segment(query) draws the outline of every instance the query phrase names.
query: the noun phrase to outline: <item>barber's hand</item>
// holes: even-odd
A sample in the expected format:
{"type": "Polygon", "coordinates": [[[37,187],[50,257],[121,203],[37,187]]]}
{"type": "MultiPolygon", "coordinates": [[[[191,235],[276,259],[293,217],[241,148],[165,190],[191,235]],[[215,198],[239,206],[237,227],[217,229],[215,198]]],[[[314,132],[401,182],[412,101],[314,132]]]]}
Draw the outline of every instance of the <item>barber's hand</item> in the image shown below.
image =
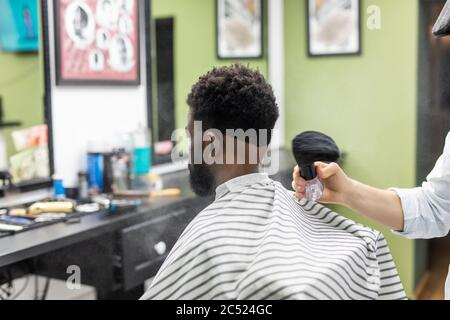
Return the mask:
{"type": "MultiPolygon", "coordinates": [[[[337,204],[345,204],[353,182],[336,163],[327,164],[320,162],[316,162],[315,164],[318,176],[320,177],[324,185],[324,191],[319,201],[322,203],[337,204]]],[[[298,166],[294,167],[292,187],[298,199],[303,199],[305,196],[306,181],[300,176],[300,170],[298,166]]]]}

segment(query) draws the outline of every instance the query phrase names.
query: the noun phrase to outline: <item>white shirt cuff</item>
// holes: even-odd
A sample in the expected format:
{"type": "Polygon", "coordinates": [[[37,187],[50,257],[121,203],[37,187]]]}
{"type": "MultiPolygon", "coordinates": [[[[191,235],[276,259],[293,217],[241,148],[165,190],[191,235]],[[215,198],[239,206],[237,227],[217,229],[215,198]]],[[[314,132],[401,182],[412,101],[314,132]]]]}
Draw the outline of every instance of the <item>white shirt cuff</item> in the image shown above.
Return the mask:
{"type": "Polygon", "coordinates": [[[395,192],[400,198],[403,211],[404,219],[404,231],[399,231],[393,230],[393,233],[400,235],[405,236],[411,235],[413,233],[413,229],[414,223],[417,219],[418,205],[417,201],[418,197],[417,194],[418,190],[417,188],[413,189],[402,189],[392,188],[388,189],[395,192]]]}

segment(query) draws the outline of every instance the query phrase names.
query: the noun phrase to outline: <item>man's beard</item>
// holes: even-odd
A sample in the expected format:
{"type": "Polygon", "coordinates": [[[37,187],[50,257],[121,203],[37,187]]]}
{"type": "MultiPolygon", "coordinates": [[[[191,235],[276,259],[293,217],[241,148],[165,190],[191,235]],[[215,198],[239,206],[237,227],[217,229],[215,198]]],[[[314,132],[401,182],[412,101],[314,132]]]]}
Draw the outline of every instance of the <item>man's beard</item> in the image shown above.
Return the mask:
{"type": "Polygon", "coordinates": [[[212,195],[215,193],[215,179],[208,165],[204,164],[189,164],[190,178],[190,183],[193,190],[198,196],[204,197],[212,195]]]}

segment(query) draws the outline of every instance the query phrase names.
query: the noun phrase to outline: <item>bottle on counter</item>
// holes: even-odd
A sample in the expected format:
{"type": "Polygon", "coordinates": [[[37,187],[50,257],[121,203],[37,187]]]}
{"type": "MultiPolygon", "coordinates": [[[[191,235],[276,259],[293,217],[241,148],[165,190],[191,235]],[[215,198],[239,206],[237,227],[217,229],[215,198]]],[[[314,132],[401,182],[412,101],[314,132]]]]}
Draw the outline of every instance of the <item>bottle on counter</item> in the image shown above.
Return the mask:
{"type": "Polygon", "coordinates": [[[65,189],[64,187],[63,180],[59,175],[55,174],[54,174],[52,178],[53,182],[54,197],[57,199],[65,199],[66,197],[65,189]]]}
{"type": "Polygon", "coordinates": [[[133,133],[133,173],[139,175],[143,175],[148,174],[151,168],[152,163],[151,154],[151,134],[149,129],[140,124],[138,129],[133,133]]]}
{"type": "Polygon", "coordinates": [[[133,187],[143,187],[145,179],[144,178],[150,171],[152,164],[151,136],[150,130],[146,127],[140,124],[138,128],[132,135],[133,146],[132,163],[133,183],[133,187]]]}
{"type": "Polygon", "coordinates": [[[100,194],[104,192],[105,168],[105,156],[110,150],[109,146],[105,141],[99,140],[90,140],[87,147],[88,151],[87,158],[87,169],[88,179],[89,195],[96,195],[100,194]]]}
{"type": "Polygon", "coordinates": [[[78,198],[82,200],[85,199],[87,199],[89,196],[88,175],[86,172],[79,172],[78,175],[78,198]]]}
{"type": "Polygon", "coordinates": [[[130,157],[124,148],[120,148],[113,152],[114,155],[112,159],[112,163],[113,181],[114,181],[113,186],[114,191],[124,191],[129,190],[131,186],[130,179],[130,168],[131,166],[130,161],[130,157]]]}

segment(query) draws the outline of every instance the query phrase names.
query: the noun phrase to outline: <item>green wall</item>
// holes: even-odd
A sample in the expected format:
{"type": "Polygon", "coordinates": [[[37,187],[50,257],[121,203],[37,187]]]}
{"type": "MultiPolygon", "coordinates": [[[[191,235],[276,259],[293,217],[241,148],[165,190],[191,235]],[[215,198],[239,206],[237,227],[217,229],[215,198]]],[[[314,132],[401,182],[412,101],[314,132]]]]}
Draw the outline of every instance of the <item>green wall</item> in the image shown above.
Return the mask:
{"type": "MultiPolygon", "coordinates": [[[[153,18],[174,17],[174,33],[175,41],[174,45],[175,61],[175,85],[176,95],[175,99],[176,113],[176,126],[179,128],[184,128],[186,124],[187,107],[186,100],[188,94],[192,86],[200,76],[208,71],[214,66],[232,64],[234,60],[218,60],[216,56],[215,38],[216,36],[215,19],[215,0],[152,0],[153,18]]],[[[242,62],[248,64],[252,67],[257,68],[267,76],[267,50],[265,50],[265,58],[256,60],[246,60],[242,62]]]]}
{"type": "MultiPolygon", "coordinates": [[[[44,123],[43,94],[44,90],[42,70],[39,60],[39,54],[35,53],[20,54],[0,52],[0,96],[3,97],[4,115],[6,121],[18,120],[22,122],[22,127],[29,127],[35,125],[44,123]]],[[[8,155],[15,153],[10,136],[13,129],[9,129],[5,131],[7,146],[8,155]]]]}
{"type": "MultiPolygon", "coordinates": [[[[366,183],[383,188],[395,186],[404,187],[415,186],[416,115],[418,2],[409,0],[362,0],[362,55],[357,57],[308,58],[307,53],[306,11],[304,1],[294,0],[285,0],[286,116],[286,141],[291,141],[294,136],[302,131],[312,129],[322,131],[334,137],[341,148],[349,154],[344,167],[349,175],[366,183]],[[381,30],[367,30],[366,25],[366,7],[373,4],[381,6],[382,26],[381,30]]],[[[368,221],[342,208],[337,208],[338,211],[365,224],[369,224],[382,231],[387,238],[408,294],[413,296],[414,262],[415,243],[393,235],[390,231],[368,221]]]]}

